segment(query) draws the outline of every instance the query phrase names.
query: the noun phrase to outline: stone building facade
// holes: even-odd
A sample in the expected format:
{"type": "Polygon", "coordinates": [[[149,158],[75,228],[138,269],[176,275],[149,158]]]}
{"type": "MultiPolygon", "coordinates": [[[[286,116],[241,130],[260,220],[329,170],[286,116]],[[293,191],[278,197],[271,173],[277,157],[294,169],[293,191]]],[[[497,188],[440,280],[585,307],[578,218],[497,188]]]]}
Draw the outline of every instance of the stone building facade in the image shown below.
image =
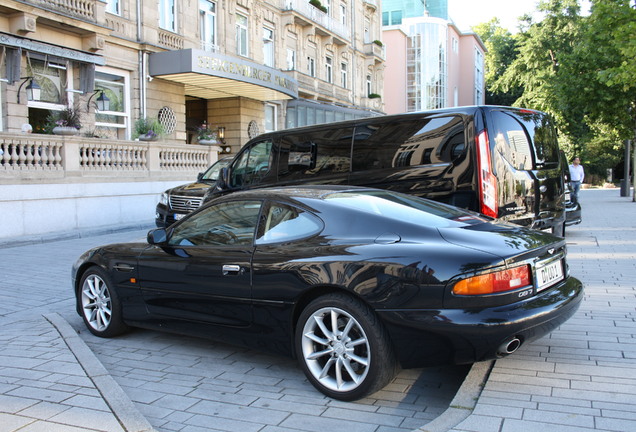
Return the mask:
{"type": "Polygon", "coordinates": [[[382,96],[384,52],[381,42],[381,16],[377,0],[281,0],[137,0],[4,0],[0,8],[0,131],[18,132],[28,123],[36,133],[45,131],[47,114],[70,106],[76,107],[82,115],[82,132],[92,136],[122,140],[134,138],[134,124],[140,118],[160,119],[166,131],[165,141],[197,144],[197,129],[204,123],[213,129],[223,128],[225,142],[234,153],[254,134],[287,127],[372,115],[383,111],[382,96]],[[39,99],[29,98],[34,82],[40,89],[39,99]],[[108,107],[99,110],[96,103],[100,97],[108,99],[108,107]]]}

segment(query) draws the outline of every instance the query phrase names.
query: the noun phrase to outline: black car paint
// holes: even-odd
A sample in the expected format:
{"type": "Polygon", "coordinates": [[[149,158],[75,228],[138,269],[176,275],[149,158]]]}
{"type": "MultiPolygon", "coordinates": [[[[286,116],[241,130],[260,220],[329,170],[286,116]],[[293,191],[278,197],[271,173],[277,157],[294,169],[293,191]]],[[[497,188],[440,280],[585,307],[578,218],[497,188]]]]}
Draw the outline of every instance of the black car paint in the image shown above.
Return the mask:
{"type": "Polygon", "coordinates": [[[124,321],[131,325],[209,337],[293,356],[292,340],[297,317],[310,301],[328,292],[343,291],[360,298],[373,308],[389,331],[394,348],[403,367],[416,367],[447,362],[468,363],[497,357],[498,345],[513,337],[528,341],[546,334],[574,314],[582,297],[582,284],[566,273],[566,279],[543,292],[522,298],[519,292],[467,298],[451,294],[448,289],[458,277],[524,262],[533,262],[545,255],[564,252],[564,241],[547,234],[511,225],[453,222],[449,227],[429,227],[407,221],[396,222],[388,229],[384,217],[367,215],[362,223],[349,211],[329,206],[296,190],[270,191],[264,190],[232,194],[222,199],[235,200],[246,198],[283,201],[309,210],[324,219],[326,228],[317,235],[296,242],[246,247],[172,247],[164,244],[126,243],[97,248],[82,255],[73,269],[73,285],[77,295],[82,272],[92,265],[100,266],[111,276],[122,303],[124,321]],[[239,264],[245,271],[223,275],[222,263],[239,264]],[[401,239],[396,243],[381,241],[386,238],[401,239]]]}

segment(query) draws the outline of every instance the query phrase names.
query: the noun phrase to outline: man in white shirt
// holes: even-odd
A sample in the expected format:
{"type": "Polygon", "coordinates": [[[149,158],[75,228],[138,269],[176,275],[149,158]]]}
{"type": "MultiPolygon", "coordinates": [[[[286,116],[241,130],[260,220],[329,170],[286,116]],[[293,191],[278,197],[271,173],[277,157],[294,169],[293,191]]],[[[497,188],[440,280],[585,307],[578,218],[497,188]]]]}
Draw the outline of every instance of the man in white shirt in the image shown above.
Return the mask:
{"type": "Polygon", "coordinates": [[[584,179],[584,170],[582,166],[578,157],[575,157],[571,165],[569,165],[569,178],[572,191],[572,201],[576,203],[578,200],[578,193],[580,189],[581,184],[584,179]]]}

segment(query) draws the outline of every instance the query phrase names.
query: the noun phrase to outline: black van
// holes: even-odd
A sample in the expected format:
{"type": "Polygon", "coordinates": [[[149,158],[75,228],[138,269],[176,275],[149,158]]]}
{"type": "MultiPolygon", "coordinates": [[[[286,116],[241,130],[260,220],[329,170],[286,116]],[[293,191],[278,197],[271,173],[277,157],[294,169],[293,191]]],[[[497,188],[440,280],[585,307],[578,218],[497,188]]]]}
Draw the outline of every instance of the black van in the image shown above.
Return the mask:
{"type": "Polygon", "coordinates": [[[493,106],[471,106],[369,118],[278,131],[261,135],[248,142],[222,172],[216,186],[206,191],[206,201],[220,194],[256,187],[310,184],[345,184],[373,187],[408,193],[476,211],[485,215],[538,229],[550,229],[557,235],[564,235],[564,183],[556,132],[548,116],[544,113],[532,110],[493,106]]]}

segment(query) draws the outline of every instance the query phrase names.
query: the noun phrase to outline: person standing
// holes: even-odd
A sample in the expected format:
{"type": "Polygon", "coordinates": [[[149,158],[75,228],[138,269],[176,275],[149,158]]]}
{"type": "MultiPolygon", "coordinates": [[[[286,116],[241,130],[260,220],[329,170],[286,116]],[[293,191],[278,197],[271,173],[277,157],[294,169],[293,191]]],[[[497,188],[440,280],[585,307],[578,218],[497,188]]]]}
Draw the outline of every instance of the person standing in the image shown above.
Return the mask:
{"type": "Polygon", "coordinates": [[[574,203],[578,202],[578,195],[580,188],[581,184],[584,179],[584,170],[582,165],[580,165],[580,161],[579,157],[575,157],[572,162],[569,166],[569,171],[570,183],[572,191],[572,199],[574,203]]]}

